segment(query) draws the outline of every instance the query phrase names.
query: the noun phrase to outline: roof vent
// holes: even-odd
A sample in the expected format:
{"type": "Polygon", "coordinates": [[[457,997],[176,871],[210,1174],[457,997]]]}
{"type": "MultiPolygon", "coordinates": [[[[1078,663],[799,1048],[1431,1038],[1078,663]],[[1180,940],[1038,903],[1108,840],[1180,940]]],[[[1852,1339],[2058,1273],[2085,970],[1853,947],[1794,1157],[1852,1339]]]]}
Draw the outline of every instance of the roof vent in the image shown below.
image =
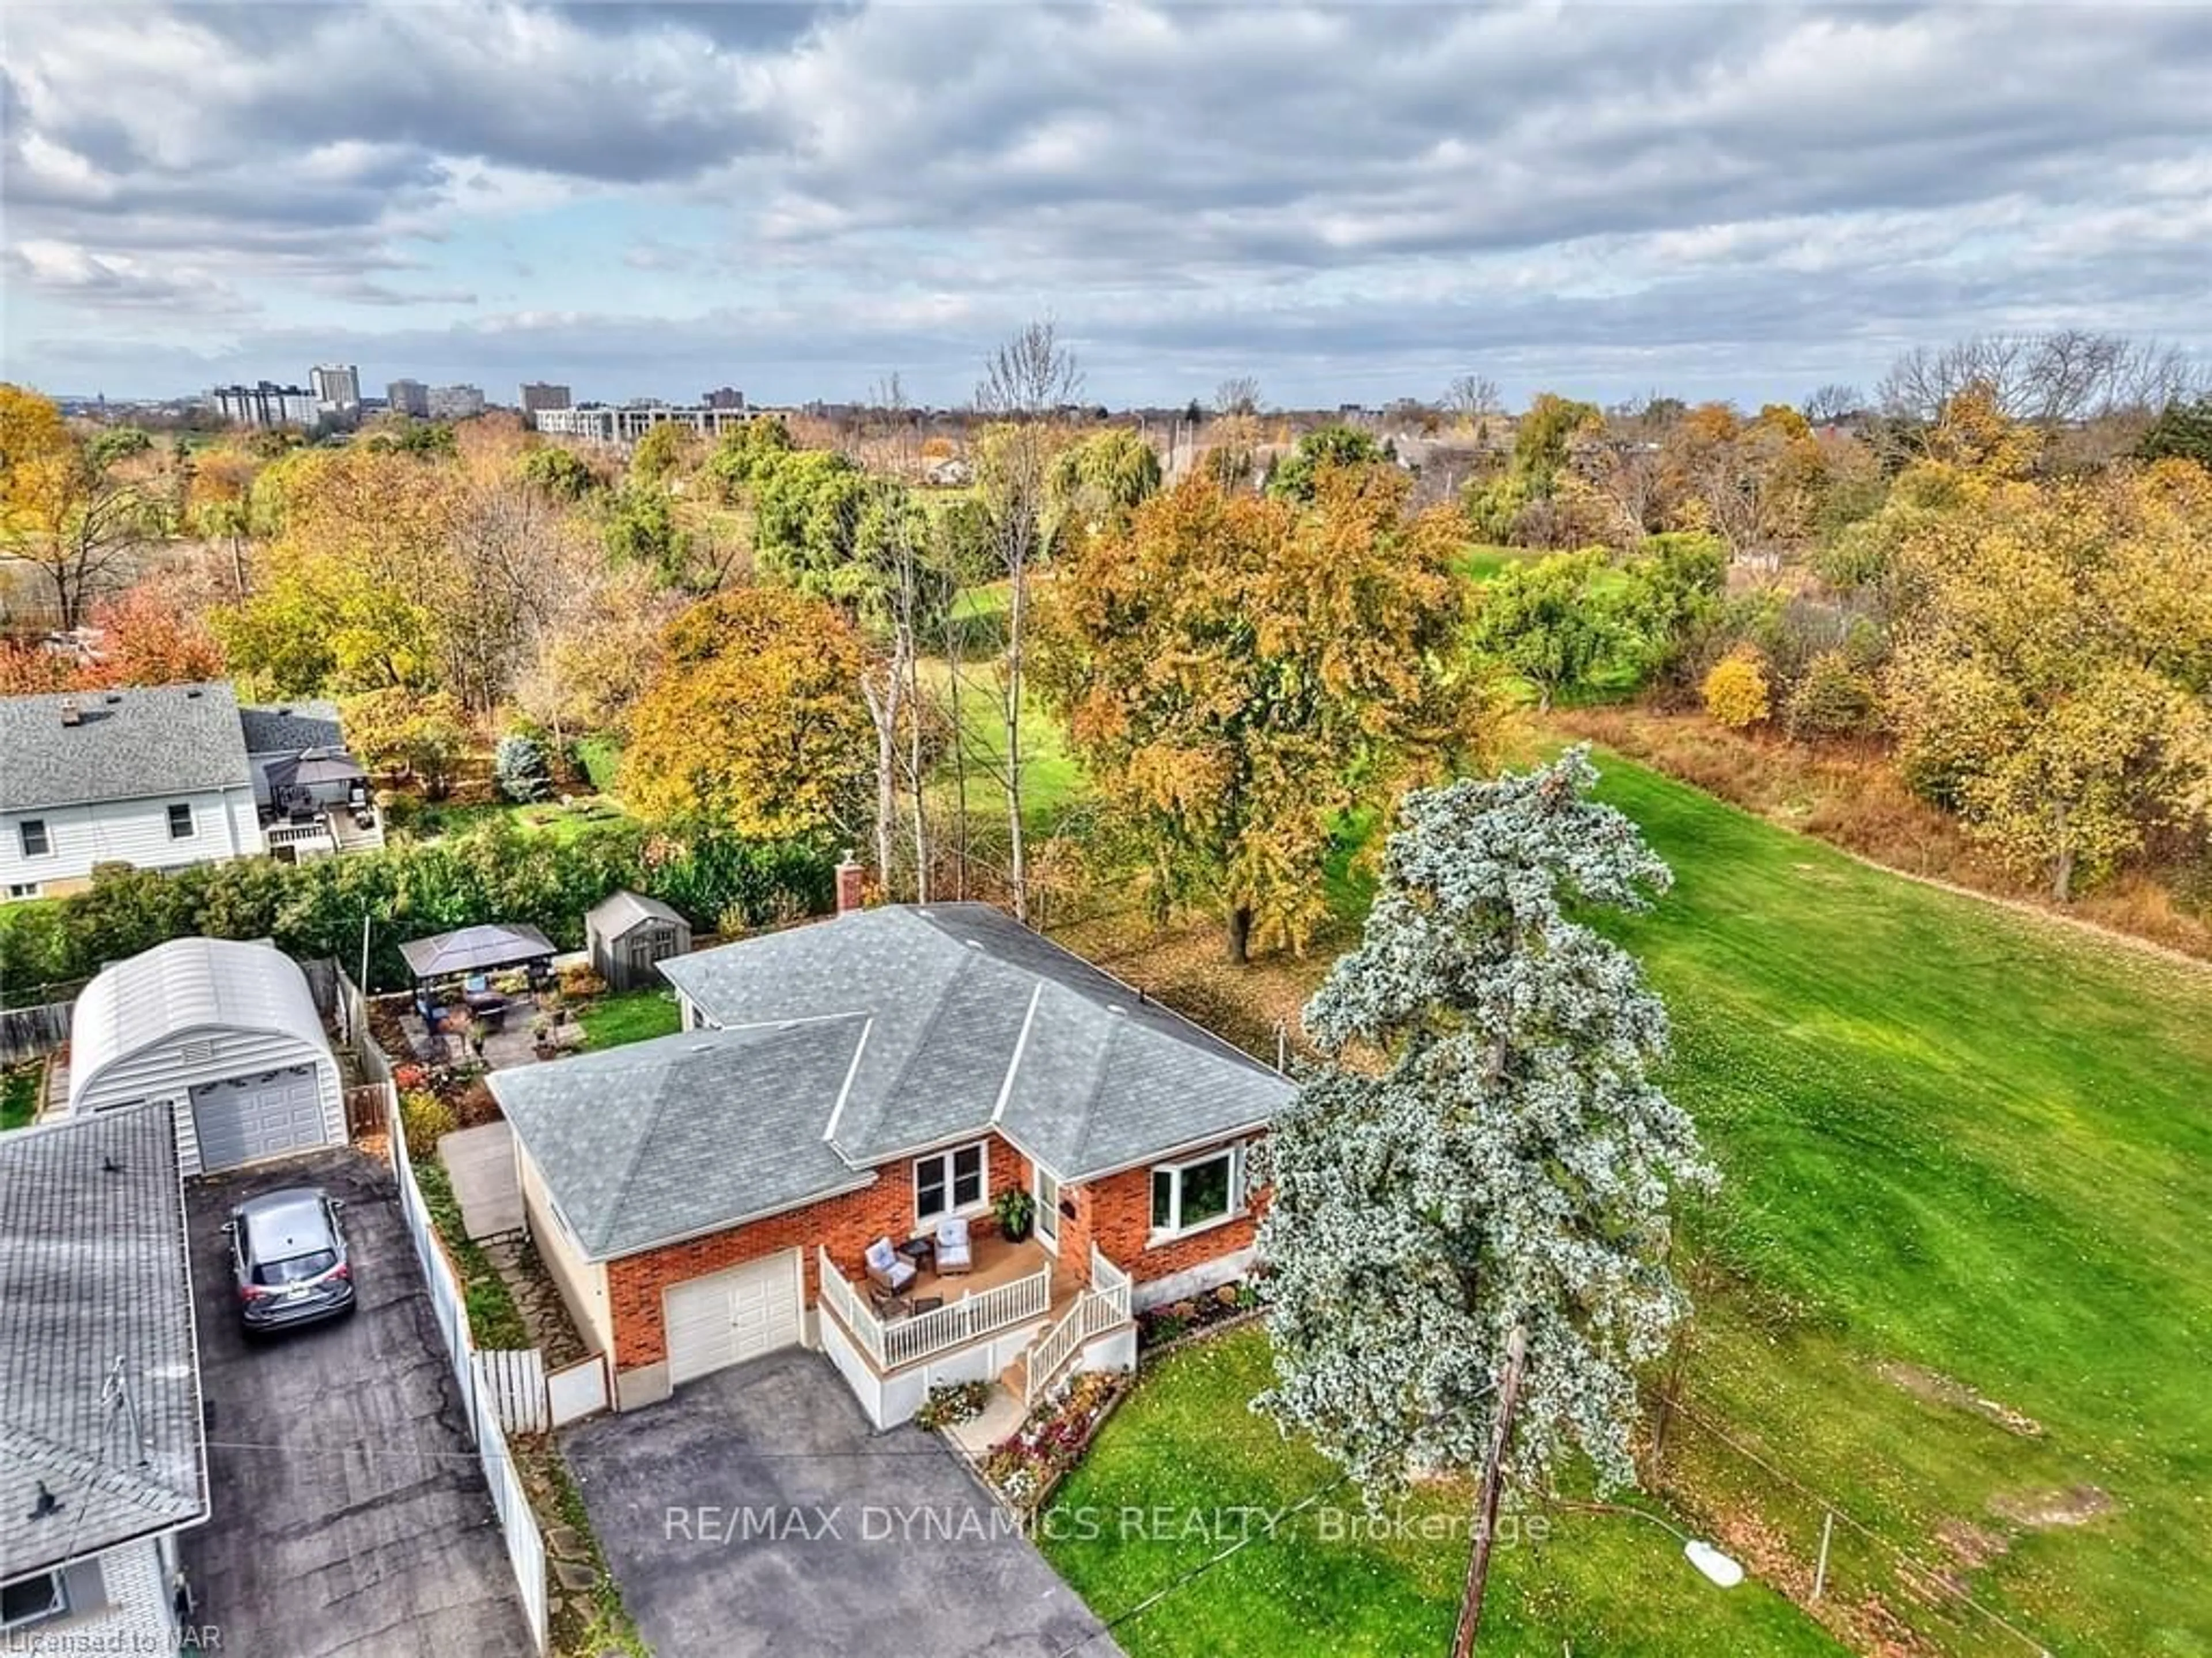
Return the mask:
{"type": "Polygon", "coordinates": [[[971,938],[963,940],[968,948],[980,950],[983,948],[981,941],[971,938]]]}
{"type": "Polygon", "coordinates": [[[109,706],[119,705],[124,699],[120,692],[111,691],[105,695],[103,700],[109,706]]]}
{"type": "Polygon", "coordinates": [[[706,1042],[699,1042],[690,1045],[690,1051],[696,1053],[705,1053],[712,1051],[713,1043],[706,1042]]]}
{"type": "Polygon", "coordinates": [[[1107,1010],[1109,1013],[1119,1016],[1124,1013],[1125,1010],[1119,1003],[1107,1005],[1107,1010]]]}
{"type": "Polygon", "coordinates": [[[188,700],[196,700],[203,696],[203,689],[198,687],[192,687],[186,689],[184,694],[188,700]]]}

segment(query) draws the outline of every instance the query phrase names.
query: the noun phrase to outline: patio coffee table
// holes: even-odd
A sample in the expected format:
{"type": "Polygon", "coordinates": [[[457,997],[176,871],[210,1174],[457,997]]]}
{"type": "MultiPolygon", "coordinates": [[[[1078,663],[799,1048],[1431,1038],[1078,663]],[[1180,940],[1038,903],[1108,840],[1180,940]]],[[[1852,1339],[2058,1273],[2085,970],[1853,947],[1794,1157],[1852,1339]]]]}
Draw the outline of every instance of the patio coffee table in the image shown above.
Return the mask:
{"type": "Polygon", "coordinates": [[[934,1260],[934,1240],[925,1236],[910,1240],[897,1246],[897,1253],[912,1262],[919,1271],[933,1269],[934,1260]]]}

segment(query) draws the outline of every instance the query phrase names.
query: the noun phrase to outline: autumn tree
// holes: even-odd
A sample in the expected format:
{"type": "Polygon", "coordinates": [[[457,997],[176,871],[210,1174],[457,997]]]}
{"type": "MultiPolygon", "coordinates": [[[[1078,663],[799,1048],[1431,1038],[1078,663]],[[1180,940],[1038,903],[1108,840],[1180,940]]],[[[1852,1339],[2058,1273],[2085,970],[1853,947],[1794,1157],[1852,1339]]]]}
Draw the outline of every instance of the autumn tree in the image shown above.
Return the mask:
{"type": "Polygon", "coordinates": [[[460,702],[449,694],[392,687],[343,699],[341,708],[349,748],[372,770],[393,772],[419,782],[428,799],[443,799],[470,744],[472,729],[460,702]]]}
{"type": "Polygon", "coordinates": [[[1340,960],[1304,1011],[1304,1026],[1330,1061],[1308,1077],[1269,1134],[1273,1193],[1258,1245],[1268,1265],[1268,1327],[1277,1380],[1258,1403],[1286,1428],[1307,1435],[1375,1501],[1420,1479],[1480,1467],[1498,1416],[1498,1388],[1514,1332],[1524,1333],[1528,1360],[1507,1464],[1518,1485],[1542,1490],[1577,1450],[1602,1488],[1632,1482],[1639,1370],[1662,1352],[1687,1305],[1667,1266],[1673,1193],[1716,1184],[1692,1123],[1654,1080],[1669,1052],[1667,1013],[1632,957],[1581,919],[1594,909],[1644,911],[1671,878],[1631,820],[1590,799],[1595,770],[1581,748],[1534,772],[1414,792],[1403,801],[1359,947],[1340,960]]]}
{"type": "Polygon", "coordinates": [[[100,630],[99,662],[88,677],[100,685],[148,686],[204,682],[225,677],[226,662],[220,645],[198,617],[177,612],[155,590],[142,584],[101,604],[91,613],[94,625],[100,630]]]}
{"type": "Polygon", "coordinates": [[[1091,541],[1060,568],[1044,606],[1039,673],[1107,799],[1146,851],[1152,893],[1159,904],[1206,909],[1224,918],[1230,959],[1242,963],[1254,945],[1302,947],[1324,914],[1323,860],[1346,815],[1386,801],[1408,780],[1431,774],[1481,735],[1461,662],[1464,592],[1451,570],[1457,539],[1448,513],[1402,519],[1406,481],[1389,470],[1325,470],[1312,509],[1225,490],[1200,473],[1139,508],[1127,529],[1091,541]]]}
{"type": "Polygon", "coordinates": [[[125,464],[150,447],[145,434],[131,428],[111,428],[87,434],[68,428],[50,400],[14,385],[0,384],[0,549],[33,567],[48,583],[61,627],[71,630],[84,623],[98,598],[121,587],[143,546],[161,531],[161,501],[130,476],[125,464]]]}
{"type": "Polygon", "coordinates": [[[630,739],[623,761],[622,786],[625,802],[648,819],[723,829],[760,839],[854,835],[866,823],[872,728],[858,689],[867,657],[860,635],[834,606],[780,587],[740,587],[700,602],[670,623],[664,638],[664,665],[630,714],[630,739]]]}
{"type": "Polygon", "coordinates": [[[2137,475],[2043,484],[2012,478],[1952,477],[1949,511],[1911,510],[1888,557],[1896,647],[1884,677],[1884,702],[1906,780],[1927,796],[1959,811],[1977,834],[2020,869],[2039,872],[2059,902],[2136,851],[2153,829],[2169,823],[2201,830],[2212,810],[2212,743],[2204,693],[2212,684],[2212,479],[2191,464],[2168,461],[2137,475]]]}
{"type": "Polygon", "coordinates": [[[1469,484],[1463,504],[1478,537],[1492,543],[1535,543],[1558,544],[1550,507],[1576,436],[1601,428],[1602,417],[1596,406],[1547,392],[1540,394],[1516,423],[1511,459],[1503,474],[1469,484]]]}
{"type": "Polygon", "coordinates": [[[1135,508],[1159,490],[1163,479],[1158,453],[1135,430],[1115,426],[1079,440],[1061,450],[1054,459],[1046,486],[1046,514],[1055,544],[1071,529],[1095,534],[1125,523],[1135,508]]]}
{"type": "Polygon", "coordinates": [[[1709,716],[1725,728],[1740,731],[1765,721],[1772,711],[1766,666],[1755,651],[1741,647],[1728,654],[1708,671],[1700,685],[1701,699],[1709,716]]]}

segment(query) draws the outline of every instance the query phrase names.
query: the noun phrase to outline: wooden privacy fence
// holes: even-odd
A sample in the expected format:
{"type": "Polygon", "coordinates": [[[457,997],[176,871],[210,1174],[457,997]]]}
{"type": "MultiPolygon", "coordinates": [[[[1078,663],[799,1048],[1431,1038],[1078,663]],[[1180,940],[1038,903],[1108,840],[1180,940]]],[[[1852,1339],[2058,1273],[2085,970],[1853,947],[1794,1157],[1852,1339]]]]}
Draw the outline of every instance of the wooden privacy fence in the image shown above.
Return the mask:
{"type": "Polygon", "coordinates": [[[57,1002],[36,1006],[9,1009],[0,1012],[0,1064],[13,1065],[42,1058],[59,1049],[66,1042],[70,1032],[74,1002],[57,1002]]]}
{"type": "Polygon", "coordinates": [[[344,1100],[349,1138],[356,1139],[382,1132],[396,1112],[396,1091],[389,1082],[359,1084],[344,1090],[344,1100]]]}

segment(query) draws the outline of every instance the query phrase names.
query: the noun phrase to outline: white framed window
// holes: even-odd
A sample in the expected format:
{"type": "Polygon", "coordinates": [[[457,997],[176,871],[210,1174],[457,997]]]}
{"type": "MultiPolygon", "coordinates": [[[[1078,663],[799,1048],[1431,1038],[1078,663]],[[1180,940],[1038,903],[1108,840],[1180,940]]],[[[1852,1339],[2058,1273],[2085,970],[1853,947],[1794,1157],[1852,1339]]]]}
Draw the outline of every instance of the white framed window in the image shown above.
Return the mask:
{"type": "Polygon", "coordinates": [[[987,1145],[980,1140],[919,1157],[913,1162],[916,1222],[924,1225],[948,1215],[981,1209],[988,1191],[987,1145]]]}
{"type": "Polygon", "coordinates": [[[29,819],[19,823],[19,839],[22,855],[27,858],[50,855],[52,851],[51,839],[45,820],[29,819]]]}
{"type": "Polygon", "coordinates": [[[35,882],[9,884],[7,891],[8,898],[15,900],[37,898],[42,891],[41,884],[35,882]]]}
{"type": "Polygon", "coordinates": [[[167,806],[168,833],[171,839],[190,839],[195,835],[193,808],[189,803],[173,803],[167,806]]]}
{"type": "Polygon", "coordinates": [[[1224,1221],[1243,1212],[1243,1147],[1238,1144],[1176,1163],[1155,1165],[1152,1171],[1151,1226],[1154,1241],[1186,1234],[1224,1221]]]}
{"type": "Polygon", "coordinates": [[[62,1572],[55,1570],[15,1580],[0,1588],[0,1630],[13,1631],[61,1617],[70,1609],[62,1572]]]}

